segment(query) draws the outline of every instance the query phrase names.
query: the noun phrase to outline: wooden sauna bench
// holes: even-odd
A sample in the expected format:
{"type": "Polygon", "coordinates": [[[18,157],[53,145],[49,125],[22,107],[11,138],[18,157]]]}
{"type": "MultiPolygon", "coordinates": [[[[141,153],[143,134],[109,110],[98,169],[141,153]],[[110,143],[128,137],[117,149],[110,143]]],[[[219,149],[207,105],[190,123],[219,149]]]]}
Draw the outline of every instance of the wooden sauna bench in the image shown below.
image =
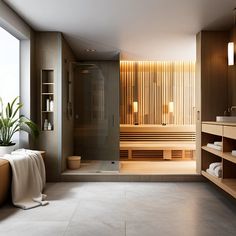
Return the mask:
{"type": "Polygon", "coordinates": [[[123,160],[167,160],[174,159],[172,160],[195,159],[195,154],[196,144],[195,146],[196,129],[195,125],[165,125],[167,126],[159,125],[120,125],[120,159],[123,160]]]}

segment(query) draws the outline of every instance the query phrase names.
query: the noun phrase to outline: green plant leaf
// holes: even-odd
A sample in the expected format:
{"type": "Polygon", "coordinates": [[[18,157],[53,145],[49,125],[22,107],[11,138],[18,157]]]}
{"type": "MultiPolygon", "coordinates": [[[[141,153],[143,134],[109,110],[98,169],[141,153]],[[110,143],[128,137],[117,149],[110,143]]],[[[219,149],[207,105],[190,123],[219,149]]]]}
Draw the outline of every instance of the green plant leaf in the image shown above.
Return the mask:
{"type": "Polygon", "coordinates": [[[22,115],[20,117],[16,117],[20,109],[22,108],[23,104],[19,102],[19,103],[16,104],[16,102],[19,98],[20,97],[16,97],[11,103],[8,102],[5,109],[1,96],[0,98],[0,128],[0,145],[3,146],[7,146],[12,144],[11,140],[14,134],[20,130],[24,131],[28,133],[34,137],[38,137],[39,135],[39,131],[38,127],[34,122],[22,115]],[[4,116],[4,108],[6,113],[4,116]]]}

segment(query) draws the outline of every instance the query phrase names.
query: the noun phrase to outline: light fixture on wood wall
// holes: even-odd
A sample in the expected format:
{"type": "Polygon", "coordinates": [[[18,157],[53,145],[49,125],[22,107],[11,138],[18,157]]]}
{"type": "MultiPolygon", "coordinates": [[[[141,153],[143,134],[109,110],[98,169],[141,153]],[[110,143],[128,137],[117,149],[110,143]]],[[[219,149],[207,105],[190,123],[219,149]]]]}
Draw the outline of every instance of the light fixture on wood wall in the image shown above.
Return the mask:
{"type": "Polygon", "coordinates": [[[168,105],[169,109],[168,108],[169,112],[169,113],[173,113],[174,109],[174,102],[172,101],[170,102],[169,103],[169,107],[168,105]]]}
{"type": "Polygon", "coordinates": [[[228,45],[228,65],[230,66],[234,65],[234,42],[229,42],[228,45]]]}
{"type": "Polygon", "coordinates": [[[134,119],[134,124],[137,125],[138,125],[138,102],[136,101],[134,101],[133,104],[134,119]]]}
{"type": "MultiPolygon", "coordinates": [[[[228,65],[230,66],[234,65],[234,42],[229,42],[228,45],[228,65]]],[[[236,7],[233,11],[234,17],[234,25],[235,27],[236,17],[236,7]]]]}
{"type": "Polygon", "coordinates": [[[172,124],[173,124],[173,117],[174,107],[174,103],[172,100],[171,103],[170,101],[168,105],[169,119],[169,123],[172,124]]]}

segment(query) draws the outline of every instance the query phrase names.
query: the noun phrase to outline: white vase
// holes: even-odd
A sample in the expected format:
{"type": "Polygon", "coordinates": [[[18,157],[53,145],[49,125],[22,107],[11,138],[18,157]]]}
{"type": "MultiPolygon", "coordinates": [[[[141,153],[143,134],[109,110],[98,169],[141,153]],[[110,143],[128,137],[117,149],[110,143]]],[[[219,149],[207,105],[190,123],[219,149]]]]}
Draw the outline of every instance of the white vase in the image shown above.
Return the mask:
{"type": "Polygon", "coordinates": [[[0,156],[4,156],[6,154],[11,154],[11,152],[13,152],[16,148],[16,144],[9,146],[0,146],[0,156]]]}

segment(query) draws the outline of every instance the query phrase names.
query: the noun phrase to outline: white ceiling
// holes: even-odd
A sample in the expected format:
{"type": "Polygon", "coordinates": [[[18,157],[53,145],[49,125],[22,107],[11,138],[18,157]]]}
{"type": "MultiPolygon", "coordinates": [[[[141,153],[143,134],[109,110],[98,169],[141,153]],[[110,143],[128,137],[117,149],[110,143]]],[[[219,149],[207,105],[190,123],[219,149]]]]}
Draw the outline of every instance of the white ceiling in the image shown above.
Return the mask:
{"type": "Polygon", "coordinates": [[[103,59],[110,57],[117,52],[121,52],[122,59],[129,60],[195,60],[195,36],[198,31],[205,29],[209,30],[228,29],[233,25],[233,10],[236,5],[236,0],[32,0],[4,0],[11,7],[28,23],[36,30],[49,31],[58,31],[62,32],[79,59],[86,59],[99,57],[103,59]],[[97,49],[95,53],[89,52],[85,52],[84,48],[92,48],[97,49]]]}

